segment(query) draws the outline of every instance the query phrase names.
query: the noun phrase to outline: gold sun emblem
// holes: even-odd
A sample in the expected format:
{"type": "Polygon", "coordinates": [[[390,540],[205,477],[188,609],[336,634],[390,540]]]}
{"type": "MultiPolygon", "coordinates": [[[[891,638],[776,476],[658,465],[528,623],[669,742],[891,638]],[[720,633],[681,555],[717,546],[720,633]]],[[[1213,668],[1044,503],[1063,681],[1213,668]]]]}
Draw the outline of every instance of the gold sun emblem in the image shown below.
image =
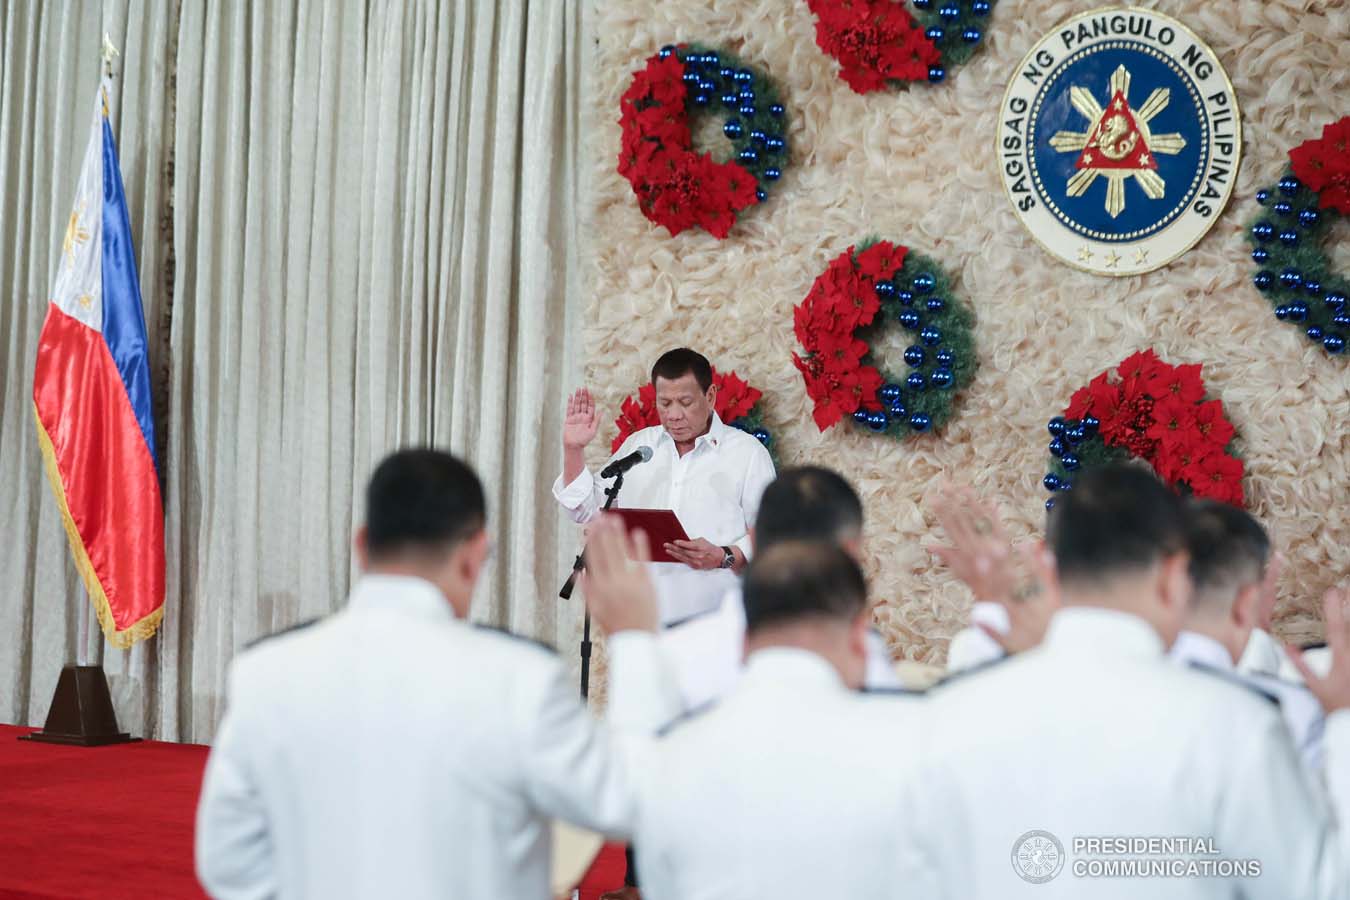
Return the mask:
{"type": "Polygon", "coordinates": [[[78,245],[85,243],[90,239],[90,234],[82,225],[81,220],[85,210],[83,201],[76,210],[72,211],[65,234],[63,242],[63,257],[67,266],[73,265],[74,259],[74,251],[78,245]]]}
{"type": "Polygon", "coordinates": [[[1152,134],[1147,123],[1169,104],[1170,92],[1167,88],[1156,88],[1137,110],[1132,110],[1128,100],[1131,73],[1121,64],[1110,78],[1108,103],[1105,110],[1088,89],[1077,86],[1071,87],[1070,98],[1073,107],[1088,120],[1091,127],[1087,133],[1060,131],[1050,139],[1050,145],[1059,152],[1079,152],[1074,175],[1068,179],[1067,192],[1070,197],[1082,196],[1100,174],[1108,180],[1104,207],[1113,219],[1125,209],[1125,182],[1133,177],[1147,197],[1155,200],[1164,198],[1166,184],[1157,172],[1156,154],[1174,155],[1185,147],[1186,140],[1178,133],[1152,134]]]}

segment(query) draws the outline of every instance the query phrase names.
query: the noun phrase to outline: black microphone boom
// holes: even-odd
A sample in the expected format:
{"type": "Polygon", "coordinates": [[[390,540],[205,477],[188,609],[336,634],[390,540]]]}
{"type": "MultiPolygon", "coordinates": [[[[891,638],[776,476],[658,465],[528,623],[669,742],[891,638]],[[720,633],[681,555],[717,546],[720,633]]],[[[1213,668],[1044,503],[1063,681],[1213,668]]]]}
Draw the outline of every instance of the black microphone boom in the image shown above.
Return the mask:
{"type": "Polygon", "coordinates": [[[653,452],[649,446],[642,446],[632,453],[622,458],[611,461],[599,474],[600,478],[607,479],[628,471],[633,467],[652,458],[653,452]]]}

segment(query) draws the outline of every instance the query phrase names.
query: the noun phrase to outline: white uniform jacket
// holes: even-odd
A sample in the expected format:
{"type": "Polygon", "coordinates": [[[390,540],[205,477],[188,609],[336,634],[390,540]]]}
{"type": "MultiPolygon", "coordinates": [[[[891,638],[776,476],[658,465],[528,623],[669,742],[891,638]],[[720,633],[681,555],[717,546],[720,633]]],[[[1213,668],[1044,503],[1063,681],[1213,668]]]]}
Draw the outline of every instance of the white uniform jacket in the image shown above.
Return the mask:
{"type": "Polygon", "coordinates": [[[900,879],[917,826],[911,806],[916,761],[909,749],[915,740],[922,703],[918,694],[870,695],[849,691],[831,666],[815,654],[796,649],[772,648],[754,652],[735,691],[714,707],[677,723],[657,742],[640,778],[638,827],[634,844],[643,900],[790,900],[922,898],[900,879]]]}
{"type": "MultiPolygon", "coordinates": [[[[1317,900],[1346,897],[1348,848],[1324,806],[1312,795],[1276,705],[1230,677],[1181,667],[1166,659],[1157,632],[1137,617],[1102,609],[1071,607],[1058,612],[1041,647],[948,682],[930,692],[928,727],[923,730],[919,817],[930,881],[923,897],[959,900],[1136,900],[1228,900],[1317,900]],[[1141,855],[1093,852],[1093,838],[1162,838],[1187,836],[1212,840],[1219,860],[1260,861],[1260,877],[1103,877],[1092,873],[1141,855]]],[[[1339,712],[1327,720],[1328,791],[1339,814],[1350,811],[1350,712],[1339,712]]],[[[1204,858],[1181,855],[1183,864],[1204,858]]]]}
{"type": "MultiPolygon", "coordinates": [[[[619,837],[628,836],[634,813],[630,770],[614,739],[580,703],[577,688],[553,652],[529,641],[463,623],[433,585],[415,578],[365,576],[354,587],[348,608],[318,624],[267,640],[233,660],[228,683],[228,708],[210,755],[197,817],[196,854],[198,874],[211,896],[233,900],[248,898],[548,898],[551,816],[619,837]]],[[[679,710],[673,687],[663,681],[652,634],[622,633],[610,638],[611,725],[649,733],[679,710]]]]}

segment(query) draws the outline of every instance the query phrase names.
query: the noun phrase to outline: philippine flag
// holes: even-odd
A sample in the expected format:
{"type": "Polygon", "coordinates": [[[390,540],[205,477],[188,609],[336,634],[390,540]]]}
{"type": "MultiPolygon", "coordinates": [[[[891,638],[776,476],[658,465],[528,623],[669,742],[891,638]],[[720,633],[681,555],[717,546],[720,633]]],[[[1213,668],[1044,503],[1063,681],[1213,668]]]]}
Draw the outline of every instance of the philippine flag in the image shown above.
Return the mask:
{"type": "Polygon", "coordinates": [[[77,195],[64,237],[63,252],[36,357],[34,399],[37,428],[47,474],[61,512],[74,558],[108,641],[121,649],[152,635],[162,620],[165,590],[163,512],[157,468],[145,324],[122,180],[107,112],[109,84],[105,78],[96,99],[90,137],[80,173],[77,195]]]}

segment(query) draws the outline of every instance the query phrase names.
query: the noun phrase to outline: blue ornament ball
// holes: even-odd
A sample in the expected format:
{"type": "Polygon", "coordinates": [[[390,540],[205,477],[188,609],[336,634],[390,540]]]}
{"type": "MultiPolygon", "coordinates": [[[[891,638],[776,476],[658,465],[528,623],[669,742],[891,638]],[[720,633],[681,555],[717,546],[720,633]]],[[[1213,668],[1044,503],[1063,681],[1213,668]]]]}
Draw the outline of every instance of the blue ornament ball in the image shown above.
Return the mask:
{"type": "Polygon", "coordinates": [[[1321,342],[1324,336],[1323,329],[1316,325],[1312,325],[1307,328],[1305,333],[1308,339],[1314,342],[1321,342]]]}
{"type": "Polygon", "coordinates": [[[686,70],[682,77],[682,81],[691,85],[699,85],[701,82],[700,76],[697,71],[690,70],[686,70]]]}
{"type": "Polygon", "coordinates": [[[923,347],[917,345],[913,345],[904,350],[904,359],[907,364],[913,367],[921,366],[926,361],[926,352],[923,347]]]}
{"type": "Polygon", "coordinates": [[[1286,321],[1289,317],[1289,307],[1286,305],[1279,305],[1274,309],[1274,314],[1277,319],[1281,321],[1286,321]]]}
{"type": "Polygon", "coordinates": [[[1059,458],[1066,471],[1075,471],[1080,468],[1081,463],[1077,455],[1072,453],[1066,453],[1059,458]]]}
{"type": "Polygon", "coordinates": [[[738,107],[738,112],[743,116],[747,118],[752,118],[757,115],[756,107],[750,104],[743,104],[738,107]]]}
{"type": "Polygon", "coordinates": [[[777,181],[781,176],[781,170],[776,167],[769,167],[764,170],[763,174],[766,179],[770,181],[777,181]]]}
{"type": "Polygon", "coordinates": [[[921,294],[926,294],[934,289],[936,282],[934,276],[926,271],[915,276],[913,280],[913,288],[916,293],[921,294]]]}
{"type": "Polygon", "coordinates": [[[1067,478],[1061,480],[1061,484],[1060,491],[1070,491],[1073,487],[1073,482],[1067,478]]]}
{"type": "Polygon", "coordinates": [[[951,367],[955,361],[955,357],[953,352],[945,348],[938,350],[935,358],[938,365],[945,367],[951,367]]]}
{"type": "Polygon", "coordinates": [[[925,32],[925,37],[932,42],[936,43],[941,41],[945,35],[945,29],[938,25],[934,25],[927,28],[925,32]]]}
{"type": "Polygon", "coordinates": [[[1096,435],[1100,427],[1100,422],[1098,418],[1089,415],[1082,418],[1080,423],[1085,432],[1089,437],[1096,435]]]}
{"type": "Polygon", "coordinates": [[[1064,433],[1066,429],[1066,420],[1061,416],[1057,416],[1048,421],[1047,429],[1052,437],[1061,437],[1064,433]]]}
{"type": "Polygon", "coordinates": [[[939,10],[939,17],[948,22],[955,22],[960,16],[960,7],[953,3],[945,3],[939,10]]]}
{"type": "Polygon", "coordinates": [[[766,145],[769,151],[773,153],[778,153],[783,151],[786,145],[785,140],[779,136],[771,136],[767,138],[766,145]]]}
{"type": "Polygon", "coordinates": [[[987,16],[991,10],[993,4],[988,0],[975,0],[971,5],[971,10],[974,15],[980,17],[987,16]]]}
{"type": "Polygon", "coordinates": [[[739,152],[738,157],[739,161],[744,164],[751,165],[755,164],[759,158],[758,151],[750,147],[746,147],[739,152]]]}
{"type": "Polygon", "coordinates": [[[895,286],[891,281],[882,281],[874,282],[874,291],[879,298],[884,299],[894,296],[895,290],[895,286]]]}
{"type": "Polygon", "coordinates": [[[1299,238],[1298,232],[1289,228],[1288,230],[1282,230],[1279,234],[1280,241],[1287,246],[1293,246],[1297,245],[1299,238]]]}
{"type": "Polygon", "coordinates": [[[927,380],[923,373],[915,371],[909,374],[906,380],[906,384],[909,389],[916,392],[920,392],[926,389],[927,385],[927,380]]]}
{"type": "Polygon", "coordinates": [[[867,413],[867,423],[868,428],[875,432],[882,432],[890,425],[890,419],[886,412],[878,410],[867,413]]]}
{"type": "Polygon", "coordinates": [[[726,137],[734,140],[740,138],[744,132],[742,124],[738,119],[731,119],[723,124],[723,131],[726,137]]]}
{"type": "Polygon", "coordinates": [[[1270,191],[1267,189],[1261,189],[1256,192],[1255,197],[1256,201],[1261,205],[1265,205],[1268,201],[1270,197],[1270,191]]]}
{"type": "Polygon", "coordinates": [[[924,413],[917,412],[910,415],[909,420],[910,427],[917,432],[923,432],[928,430],[931,425],[931,417],[924,413]]]}
{"type": "Polygon", "coordinates": [[[930,346],[935,346],[941,342],[942,336],[941,331],[935,326],[929,325],[924,327],[920,333],[920,337],[924,344],[930,346]]]}
{"type": "Polygon", "coordinates": [[[1269,260],[1270,256],[1270,251],[1263,247],[1257,247],[1252,250],[1251,255],[1252,260],[1259,264],[1263,264],[1269,260]]]}
{"type": "Polygon", "coordinates": [[[878,391],[878,397],[884,404],[891,404],[901,399],[903,395],[903,391],[900,385],[893,383],[886,383],[878,391]]]}
{"type": "Polygon", "coordinates": [[[1274,277],[1272,273],[1266,270],[1260,270],[1253,277],[1253,283],[1259,289],[1264,291],[1270,289],[1274,283],[1274,277]]]}
{"type": "Polygon", "coordinates": [[[1059,490],[1061,484],[1061,480],[1055,473],[1047,473],[1043,479],[1043,485],[1045,489],[1052,492],[1059,490]]]}
{"type": "Polygon", "coordinates": [[[1320,214],[1318,210],[1313,208],[1305,208],[1299,212],[1298,216],[1299,224],[1305,228],[1313,228],[1320,220],[1320,214]]]}
{"type": "Polygon", "coordinates": [[[1286,268],[1281,271],[1279,278],[1281,285],[1290,289],[1298,289],[1302,284],[1302,275],[1299,270],[1291,268],[1286,268]]]}
{"type": "Polygon", "coordinates": [[[738,106],[739,102],[738,94],[733,93],[722,94],[720,99],[723,105],[729,108],[734,108],[738,106]]]}
{"type": "Polygon", "coordinates": [[[1049,443],[1048,450],[1052,456],[1059,457],[1067,450],[1065,441],[1062,437],[1055,437],[1049,443]]]}
{"type": "Polygon", "coordinates": [[[945,69],[941,66],[935,66],[929,66],[928,76],[928,80],[933,83],[938,83],[944,80],[945,76],[945,69]]]}
{"type": "Polygon", "coordinates": [[[1274,226],[1268,221],[1261,221],[1253,225],[1251,231],[1252,235],[1259,241],[1263,242],[1267,241],[1274,236],[1275,232],[1274,226]]]}
{"type": "Polygon", "coordinates": [[[1272,208],[1274,212],[1280,215],[1289,215],[1292,211],[1292,204],[1287,200],[1280,200],[1275,203],[1272,208]]]}
{"type": "Polygon", "coordinates": [[[1303,287],[1306,293],[1315,298],[1320,297],[1322,292],[1322,287],[1319,280],[1310,278],[1304,278],[1303,287]]]}
{"type": "Polygon", "coordinates": [[[711,103],[711,96],[706,93],[698,93],[694,95],[693,100],[696,106],[705,107],[711,103]]]}
{"type": "Polygon", "coordinates": [[[754,75],[750,70],[742,68],[742,69],[737,70],[734,76],[735,80],[743,84],[750,85],[754,83],[754,75]]]}
{"type": "Polygon", "coordinates": [[[909,330],[917,330],[920,326],[921,322],[921,318],[918,313],[911,310],[905,310],[899,314],[898,319],[899,323],[905,328],[909,330]]]}
{"type": "Polygon", "coordinates": [[[930,312],[939,313],[943,311],[946,304],[944,298],[938,297],[930,297],[926,302],[926,307],[930,312]]]}
{"type": "Polygon", "coordinates": [[[970,44],[978,43],[982,38],[982,33],[978,28],[968,27],[963,30],[961,35],[963,42],[970,44]]]}
{"type": "Polygon", "coordinates": [[[1302,183],[1295,177],[1291,175],[1287,175],[1279,181],[1278,186],[1280,191],[1287,196],[1292,196],[1298,193],[1302,183]]]}
{"type": "Polygon", "coordinates": [[[718,67],[720,64],[720,58],[717,52],[710,52],[703,55],[703,64],[710,67],[718,67]]]}
{"type": "Polygon", "coordinates": [[[931,7],[932,0],[912,0],[914,6],[918,9],[925,10],[931,7]]]}
{"type": "Polygon", "coordinates": [[[912,291],[906,290],[899,290],[897,293],[897,301],[903,306],[908,307],[913,303],[914,295],[912,291]]]}
{"type": "Polygon", "coordinates": [[[767,198],[767,193],[761,188],[756,188],[756,197],[758,202],[764,202],[767,198]]]}
{"type": "Polygon", "coordinates": [[[1336,332],[1328,332],[1323,338],[1323,345],[1328,352],[1338,354],[1344,352],[1346,345],[1346,341],[1344,336],[1336,332]]]}
{"type": "Polygon", "coordinates": [[[750,131],[750,140],[757,146],[765,146],[767,141],[767,135],[761,130],[757,130],[750,131]]]}
{"type": "Polygon", "coordinates": [[[771,444],[771,434],[765,429],[761,427],[753,430],[752,435],[766,447],[771,444]]]}
{"type": "Polygon", "coordinates": [[[1350,314],[1341,313],[1332,318],[1331,323],[1334,327],[1350,331],[1350,314]]]}
{"type": "Polygon", "coordinates": [[[1089,437],[1081,422],[1072,425],[1065,430],[1064,437],[1070,445],[1076,445],[1081,443],[1089,437]]]}
{"type": "Polygon", "coordinates": [[[1045,508],[1047,512],[1052,511],[1055,505],[1055,500],[1054,497],[1046,499],[1045,504],[1045,508]]]}
{"type": "Polygon", "coordinates": [[[930,375],[930,380],[933,385],[941,389],[946,389],[951,387],[954,382],[954,376],[950,369],[938,368],[930,375]]]}
{"type": "Polygon", "coordinates": [[[887,404],[887,409],[892,418],[899,420],[905,420],[908,416],[908,411],[902,399],[899,399],[894,402],[887,404]]]}
{"type": "Polygon", "coordinates": [[[667,44],[661,48],[659,54],[660,58],[667,58],[675,52],[675,46],[667,44]]]}
{"type": "Polygon", "coordinates": [[[1326,306],[1333,309],[1343,307],[1347,301],[1346,295],[1338,291],[1331,291],[1326,294],[1324,301],[1326,306]]]}
{"type": "Polygon", "coordinates": [[[1309,310],[1307,304],[1301,301],[1298,301],[1288,304],[1288,317],[1290,321],[1301,322],[1306,320],[1308,315],[1309,310]]]}
{"type": "Polygon", "coordinates": [[[868,419],[869,411],[861,407],[852,414],[854,421],[866,425],[868,419]]]}
{"type": "Polygon", "coordinates": [[[781,104],[774,104],[769,107],[769,114],[776,118],[783,117],[785,110],[781,104]]]}
{"type": "Polygon", "coordinates": [[[740,91],[738,95],[741,103],[745,105],[754,105],[756,98],[754,91],[747,88],[740,91]]]}
{"type": "Polygon", "coordinates": [[[718,71],[718,73],[722,79],[729,81],[735,81],[735,70],[729,67],[721,67],[718,71]]]}

